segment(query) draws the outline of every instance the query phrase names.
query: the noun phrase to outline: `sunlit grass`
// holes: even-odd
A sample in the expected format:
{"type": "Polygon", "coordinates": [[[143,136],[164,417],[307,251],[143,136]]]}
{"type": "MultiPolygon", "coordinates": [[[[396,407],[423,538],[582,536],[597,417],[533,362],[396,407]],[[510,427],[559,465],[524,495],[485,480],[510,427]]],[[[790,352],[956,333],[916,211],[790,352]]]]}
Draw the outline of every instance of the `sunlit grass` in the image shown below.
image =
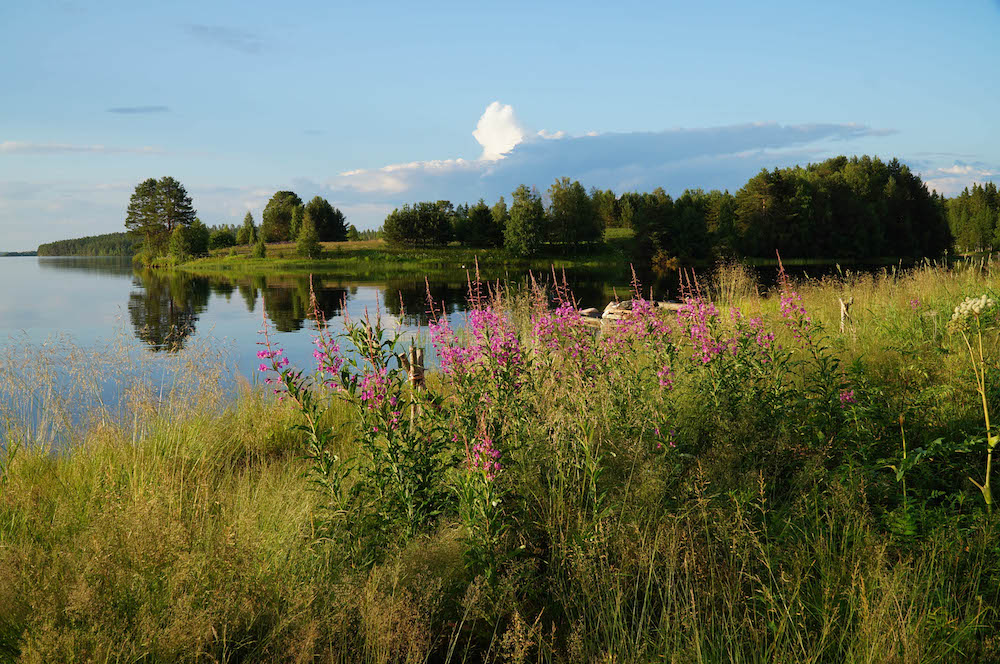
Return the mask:
{"type": "MultiPolygon", "coordinates": [[[[8,345],[2,368],[5,448],[0,460],[0,659],[29,662],[196,661],[406,662],[429,661],[591,662],[997,662],[1000,595],[1000,537],[967,473],[981,471],[982,449],[931,458],[907,475],[916,535],[896,529],[901,507],[899,487],[887,464],[898,463],[900,415],[911,451],[942,437],[955,441],[982,428],[982,406],[967,358],[957,354],[945,323],[962,298],[998,290],[996,266],[976,263],[946,271],[933,266],[800,282],[794,286],[811,318],[827,330],[825,342],[862,402],[836,437],[816,441],[814,422],[778,420],[728,391],[715,406],[694,378],[678,381],[671,404],[685,455],[651,452],[646,414],[658,389],[639,356],[600,369],[636,379],[607,386],[540,371],[531,393],[531,419],[519,424],[522,440],[507,442],[504,509],[510,511],[512,556],[492,585],[469,570],[464,557],[466,531],[454,511],[443,514],[434,527],[390,549],[376,566],[355,565],[335,541],[317,539],[317,509],[326,498],[310,484],[296,409],[257,386],[224,386],[228,359],[215,349],[195,346],[181,353],[168,381],[148,378],[149,360],[123,340],[92,356],[61,340],[42,347],[8,345]],[[854,297],[850,323],[840,333],[840,300],[854,297]],[[597,480],[582,451],[599,458],[597,480]]],[[[781,322],[780,303],[746,268],[728,266],[700,285],[728,318],[730,307],[774,321],[778,344],[796,350],[798,342],[781,322]]],[[[333,451],[346,459],[358,454],[353,405],[334,399],[323,421],[335,431],[333,451]]],[[[1000,397],[996,346],[986,346],[984,393],[994,407],[1000,397]]],[[[525,335],[531,324],[528,297],[513,296],[513,321],[525,335]]],[[[429,389],[453,398],[447,379],[435,373],[429,389]]],[[[788,378],[793,404],[808,376],[788,378]]]]}

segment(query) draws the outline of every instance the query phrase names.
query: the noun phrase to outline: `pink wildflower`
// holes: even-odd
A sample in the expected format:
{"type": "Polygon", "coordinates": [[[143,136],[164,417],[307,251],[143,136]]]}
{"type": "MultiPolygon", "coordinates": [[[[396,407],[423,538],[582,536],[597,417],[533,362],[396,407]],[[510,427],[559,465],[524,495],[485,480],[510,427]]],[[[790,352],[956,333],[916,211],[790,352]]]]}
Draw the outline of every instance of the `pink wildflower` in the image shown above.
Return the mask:
{"type": "Polygon", "coordinates": [[[500,451],[494,445],[492,438],[483,434],[480,439],[472,448],[469,461],[471,470],[481,471],[485,474],[486,478],[492,480],[502,470],[502,466],[499,460],[501,455],[500,451]]]}
{"type": "Polygon", "coordinates": [[[847,390],[845,389],[840,392],[839,396],[841,408],[846,408],[850,404],[856,404],[857,402],[854,390],[847,390]]]}

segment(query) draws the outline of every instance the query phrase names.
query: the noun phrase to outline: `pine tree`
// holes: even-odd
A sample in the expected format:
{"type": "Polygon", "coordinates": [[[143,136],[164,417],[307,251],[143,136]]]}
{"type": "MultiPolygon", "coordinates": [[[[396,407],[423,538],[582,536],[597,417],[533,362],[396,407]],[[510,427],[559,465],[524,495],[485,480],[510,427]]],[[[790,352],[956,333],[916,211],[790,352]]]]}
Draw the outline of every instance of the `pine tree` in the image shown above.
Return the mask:
{"type": "Polygon", "coordinates": [[[163,177],[159,181],[150,178],[137,185],[128,205],[125,223],[126,229],[143,238],[143,252],[151,257],[164,252],[174,230],[179,227],[192,225],[196,217],[191,200],[182,184],[171,177],[163,177]]]}

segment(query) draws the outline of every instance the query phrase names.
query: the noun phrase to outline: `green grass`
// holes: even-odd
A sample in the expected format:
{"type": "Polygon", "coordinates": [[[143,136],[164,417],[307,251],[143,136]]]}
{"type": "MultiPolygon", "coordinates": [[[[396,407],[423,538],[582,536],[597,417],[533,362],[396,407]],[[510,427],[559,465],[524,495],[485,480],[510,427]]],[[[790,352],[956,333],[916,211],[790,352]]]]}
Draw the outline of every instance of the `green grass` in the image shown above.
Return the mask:
{"type": "Polygon", "coordinates": [[[549,247],[540,255],[529,258],[516,257],[501,249],[477,249],[455,246],[431,248],[411,248],[391,247],[381,240],[321,243],[325,254],[319,259],[298,258],[294,243],[268,244],[266,258],[254,259],[249,256],[250,247],[243,247],[213,251],[210,256],[189,261],[180,265],[180,269],[191,271],[227,271],[253,273],[308,271],[355,276],[383,277],[387,276],[453,274],[458,270],[474,269],[477,260],[482,273],[501,277],[506,271],[531,269],[546,271],[552,268],[606,268],[622,269],[627,263],[621,233],[616,233],[606,242],[574,255],[566,255],[557,247],[549,247]]]}
{"type": "MultiPolygon", "coordinates": [[[[723,268],[703,287],[724,313],[738,306],[747,317],[761,315],[793,358],[787,374],[753,373],[755,382],[678,366],[675,389],[665,394],[656,382],[653,347],[601,364],[598,377],[583,379],[558,358],[536,349],[526,391],[496,416],[505,469],[498,477],[507,554],[495,583],[488,583],[464,557],[470,535],[453,506],[414,537],[391,536],[373,566],[352,558],[351,539],[366,534],[360,529],[317,540],[325,496],[311,485],[295,408],[247,385],[232,402],[221,401],[210,357],[190,356],[195,377],[162,393],[136,383],[128,408],[103,410],[96,403],[91,425],[60,428],[69,444],[56,450],[9,444],[37,440],[40,429],[16,428],[13,413],[6,416],[8,449],[0,459],[0,660],[31,662],[481,662],[994,662],[1000,660],[1000,530],[967,477],[982,475],[983,448],[959,444],[982,427],[968,359],[944,325],[962,297],[998,290],[996,265],[858,275],[800,284],[797,289],[814,325],[824,324],[826,353],[839,360],[831,379],[855,389],[859,403],[850,409],[820,402],[814,392],[822,372],[783,323],[777,297],[762,295],[750,270],[723,268]],[[911,455],[942,437],[949,444],[908,471],[908,503],[888,465],[901,462],[900,415],[911,455]],[[677,431],[677,449],[656,450],[650,423],[664,413],[677,431]],[[853,296],[853,326],[839,333],[839,297],[853,296]]],[[[330,452],[360,460],[358,418],[365,413],[336,398],[324,417],[334,434],[330,452]]],[[[464,389],[435,374],[429,389],[441,394],[454,431],[464,407],[481,416],[493,412],[487,401],[462,402],[464,389]]],[[[987,344],[990,404],[1000,406],[1000,349],[992,332],[987,344]]],[[[530,303],[508,302],[522,338],[528,339],[530,303]]],[[[47,393],[43,376],[17,394],[47,393]]],[[[88,386],[79,384],[69,399],[83,399],[88,386]]],[[[347,481],[364,481],[358,468],[347,481]]],[[[92,373],[93,359],[78,358],[92,373]]]]}

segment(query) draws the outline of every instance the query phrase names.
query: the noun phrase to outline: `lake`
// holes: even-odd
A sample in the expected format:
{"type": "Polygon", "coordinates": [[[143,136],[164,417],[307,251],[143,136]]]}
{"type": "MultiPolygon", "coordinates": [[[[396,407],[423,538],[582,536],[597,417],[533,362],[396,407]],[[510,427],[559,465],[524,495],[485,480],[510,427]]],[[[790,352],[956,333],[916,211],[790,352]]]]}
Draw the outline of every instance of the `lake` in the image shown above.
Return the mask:
{"type": "MultiPolygon", "coordinates": [[[[404,341],[425,347],[427,367],[437,364],[426,333],[429,318],[428,289],[438,311],[446,311],[454,328],[463,326],[469,275],[459,268],[446,278],[439,276],[426,282],[420,277],[353,280],[343,275],[295,273],[258,275],[230,274],[193,275],[182,271],[153,271],[134,267],[129,259],[78,257],[6,257],[0,263],[0,420],[34,427],[33,438],[55,442],[82,418],[130,417],[130,399],[141,393],[147,401],[162,403],[186,393],[202,395],[207,389],[224,397],[240,379],[259,381],[257,350],[266,302],[271,340],[298,366],[311,369],[315,323],[310,319],[310,280],[327,323],[334,332],[343,331],[345,316],[356,320],[380,312],[388,327],[398,329],[404,341]]],[[[629,298],[631,273],[624,263],[618,271],[567,270],[564,275],[581,307],[602,307],[616,296],[629,298]]],[[[518,288],[526,285],[529,275],[524,271],[490,276],[518,288]]],[[[676,296],[676,274],[672,284],[661,279],[652,286],[653,297],[676,296]]],[[[774,282],[773,267],[756,271],[764,284],[774,282]]],[[[813,266],[796,272],[814,276],[831,270],[813,266]]],[[[552,283],[552,274],[535,274],[540,283],[552,283]]]]}
{"type": "MultiPolygon", "coordinates": [[[[439,277],[426,283],[422,277],[358,280],[323,274],[216,275],[198,276],[178,271],[152,271],[134,267],[129,259],[78,257],[9,257],[0,259],[0,414],[3,419],[40,426],[40,415],[60,411],[64,429],[83,416],[119,417],[129,411],[125,399],[141,385],[146,392],[175,390],[176,375],[205,379],[208,389],[231,386],[242,376],[251,381],[259,380],[257,352],[265,302],[272,340],[299,367],[311,368],[315,323],[310,319],[310,278],[326,322],[334,332],[342,331],[346,315],[356,320],[380,312],[388,327],[398,329],[406,343],[416,343],[426,348],[426,364],[432,368],[436,361],[426,333],[429,318],[428,287],[437,309],[447,311],[455,328],[463,324],[469,274],[459,269],[446,279],[439,277]]],[[[566,276],[583,306],[603,307],[616,293],[628,294],[628,279],[583,272],[566,276]]],[[[525,284],[527,273],[505,274],[508,284],[525,284]]],[[[58,432],[40,431],[37,437],[55,440],[58,432]]],[[[544,282],[551,275],[537,275],[544,282]]]]}
{"type": "MultiPolygon", "coordinates": [[[[59,336],[68,337],[83,350],[129,333],[152,353],[176,354],[193,345],[212,343],[232,349],[240,372],[252,376],[265,302],[272,332],[278,344],[286,348],[293,360],[310,358],[314,327],[309,308],[310,278],[323,314],[333,329],[341,329],[345,315],[357,318],[380,311],[389,324],[409,336],[419,336],[428,323],[428,289],[439,310],[443,307],[450,315],[464,313],[469,274],[460,269],[447,279],[437,278],[426,283],[422,277],[358,281],[316,273],[271,274],[263,276],[221,274],[209,276],[134,268],[129,259],[81,257],[12,257],[0,259],[0,344],[40,344],[59,336]]],[[[583,276],[567,272],[567,277],[582,306],[603,307],[615,292],[628,293],[628,280],[589,273],[583,276]]],[[[507,283],[524,284],[527,273],[505,274],[507,283]]],[[[551,275],[536,275],[540,282],[551,281],[551,275]]]]}

